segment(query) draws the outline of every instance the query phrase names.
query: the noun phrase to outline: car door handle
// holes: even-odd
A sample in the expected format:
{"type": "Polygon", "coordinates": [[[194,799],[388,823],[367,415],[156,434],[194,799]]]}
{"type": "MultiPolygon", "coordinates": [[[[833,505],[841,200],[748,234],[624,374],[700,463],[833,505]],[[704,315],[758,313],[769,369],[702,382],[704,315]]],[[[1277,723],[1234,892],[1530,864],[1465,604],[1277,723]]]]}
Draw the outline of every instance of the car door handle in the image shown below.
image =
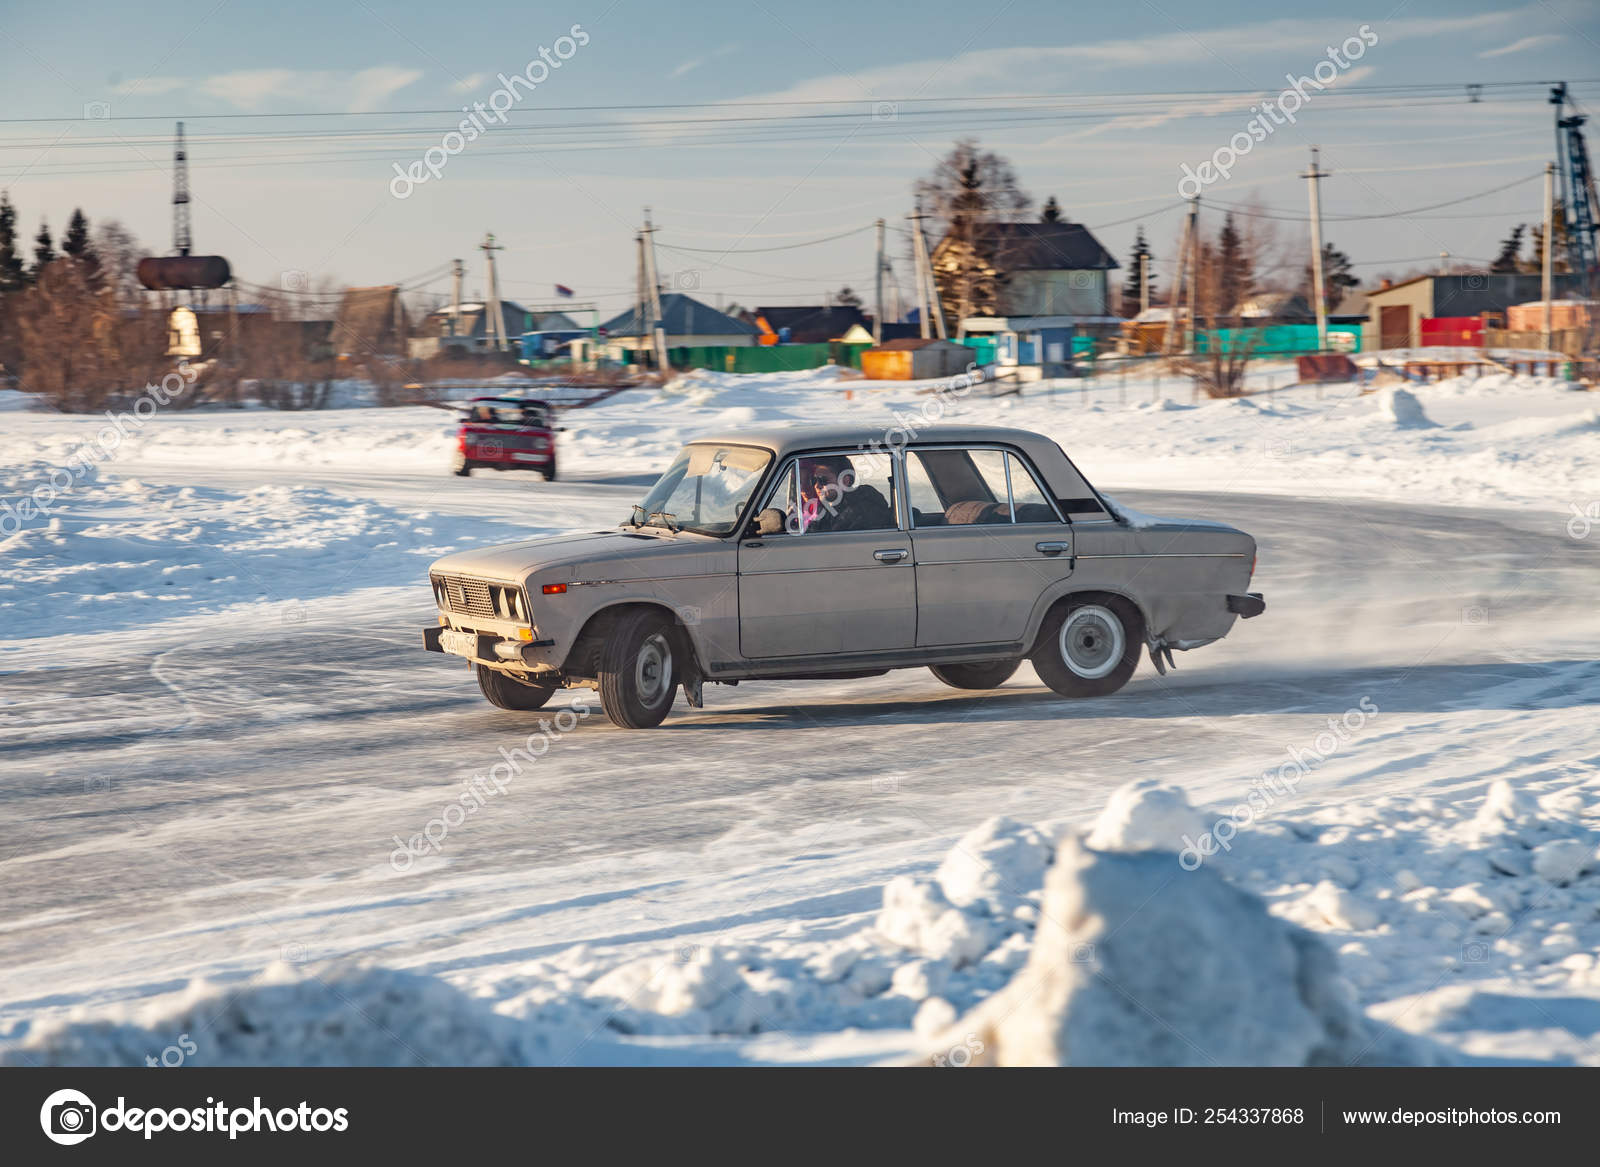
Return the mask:
{"type": "Polygon", "coordinates": [[[1065,541],[1042,541],[1035,544],[1036,551],[1046,554],[1060,554],[1070,550],[1070,543],[1065,541]]]}
{"type": "Polygon", "coordinates": [[[874,552],[874,557],[877,561],[887,563],[896,563],[906,558],[909,553],[906,549],[883,549],[874,552]]]}

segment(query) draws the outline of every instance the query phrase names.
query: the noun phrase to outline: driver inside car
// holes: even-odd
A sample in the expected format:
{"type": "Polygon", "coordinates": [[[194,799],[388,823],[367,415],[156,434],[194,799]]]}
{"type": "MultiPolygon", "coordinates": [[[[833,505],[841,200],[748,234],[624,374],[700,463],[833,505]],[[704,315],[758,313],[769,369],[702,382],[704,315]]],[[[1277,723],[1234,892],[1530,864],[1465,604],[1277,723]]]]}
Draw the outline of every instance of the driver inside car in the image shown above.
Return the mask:
{"type": "Polygon", "coordinates": [[[850,458],[843,456],[826,456],[799,460],[803,531],[818,533],[888,529],[896,526],[893,510],[877,488],[860,482],[850,458]]]}

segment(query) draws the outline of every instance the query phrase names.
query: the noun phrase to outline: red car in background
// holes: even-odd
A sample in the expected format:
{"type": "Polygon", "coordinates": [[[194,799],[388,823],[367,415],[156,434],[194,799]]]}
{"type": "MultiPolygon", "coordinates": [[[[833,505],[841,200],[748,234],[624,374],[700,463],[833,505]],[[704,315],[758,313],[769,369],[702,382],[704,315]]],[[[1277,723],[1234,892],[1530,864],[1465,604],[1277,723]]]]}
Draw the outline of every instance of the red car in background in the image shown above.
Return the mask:
{"type": "Polygon", "coordinates": [[[458,445],[453,464],[454,474],[468,477],[475,468],[537,470],[548,481],[556,479],[557,465],[555,434],[563,428],[552,423],[552,406],[545,401],[506,397],[481,397],[473,400],[463,409],[458,434],[458,445]]]}

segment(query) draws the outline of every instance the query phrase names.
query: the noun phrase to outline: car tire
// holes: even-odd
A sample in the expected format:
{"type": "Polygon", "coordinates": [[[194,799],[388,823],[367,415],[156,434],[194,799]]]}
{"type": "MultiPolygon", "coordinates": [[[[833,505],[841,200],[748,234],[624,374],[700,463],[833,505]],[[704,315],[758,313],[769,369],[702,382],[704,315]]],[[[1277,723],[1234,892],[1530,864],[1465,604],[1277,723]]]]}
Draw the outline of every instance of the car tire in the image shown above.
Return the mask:
{"type": "Polygon", "coordinates": [[[598,676],[601,705],[610,720],[619,727],[631,729],[653,728],[663,721],[675,701],[678,675],[675,658],[675,635],[671,621],[661,612],[641,608],[625,613],[612,629],[601,651],[598,676]]]}
{"type": "Polygon", "coordinates": [[[965,690],[989,690],[998,688],[1015,673],[1021,663],[1020,659],[930,666],[930,670],[939,680],[952,687],[965,690]]]}
{"type": "Polygon", "coordinates": [[[1057,605],[1045,619],[1030,659],[1041,679],[1058,694],[1074,698],[1110,695],[1124,686],[1137,667],[1143,640],[1142,617],[1133,605],[1119,596],[1099,595],[1074,598],[1057,605]]]}
{"type": "Polygon", "coordinates": [[[464,454],[457,452],[453,460],[453,473],[458,476],[470,476],[472,469],[472,462],[466,458],[464,454]]]}
{"type": "Polygon", "coordinates": [[[557,474],[557,467],[555,455],[552,452],[546,467],[542,472],[544,480],[548,482],[556,480],[557,474]]]}
{"type": "Polygon", "coordinates": [[[528,684],[498,671],[475,664],[475,670],[481,692],[490,703],[500,709],[525,712],[538,710],[546,704],[555,691],[555,687],[528,684]]]}

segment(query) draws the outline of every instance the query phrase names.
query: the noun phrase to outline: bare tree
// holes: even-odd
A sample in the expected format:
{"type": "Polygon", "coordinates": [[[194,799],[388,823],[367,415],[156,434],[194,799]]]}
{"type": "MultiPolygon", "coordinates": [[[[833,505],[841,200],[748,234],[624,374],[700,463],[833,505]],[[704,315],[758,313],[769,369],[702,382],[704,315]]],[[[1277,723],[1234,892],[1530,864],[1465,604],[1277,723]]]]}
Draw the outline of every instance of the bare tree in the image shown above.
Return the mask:
{"type": "Polygon", "coordinates": [[[946,315],[958,320],[971,315],[994,314],[1007,265],[1002,236],[983,231],[987,224],[1021,221],[1030,212],[1034,202],[1023,189],[1009,161],[994,152],[982,150],[975,138],[959,139],[949,153],[937,163],[930,175],[918,180],[913,188],[919,205],[929,217],[935,238],[945,241],[933,274],[946,315]]]}
{"type": "Polygon", "coordinates": [[[34,285],[21,295],[16,317],[22,388],[37,393],[64,412],[92,412],[136,397],[152,382],[171,370],[166,354],[166,326],[158,311],[124,307],[109,283],[96,279],[90,265],[70,258],[51,260],[38,271],[34,285]]]}

